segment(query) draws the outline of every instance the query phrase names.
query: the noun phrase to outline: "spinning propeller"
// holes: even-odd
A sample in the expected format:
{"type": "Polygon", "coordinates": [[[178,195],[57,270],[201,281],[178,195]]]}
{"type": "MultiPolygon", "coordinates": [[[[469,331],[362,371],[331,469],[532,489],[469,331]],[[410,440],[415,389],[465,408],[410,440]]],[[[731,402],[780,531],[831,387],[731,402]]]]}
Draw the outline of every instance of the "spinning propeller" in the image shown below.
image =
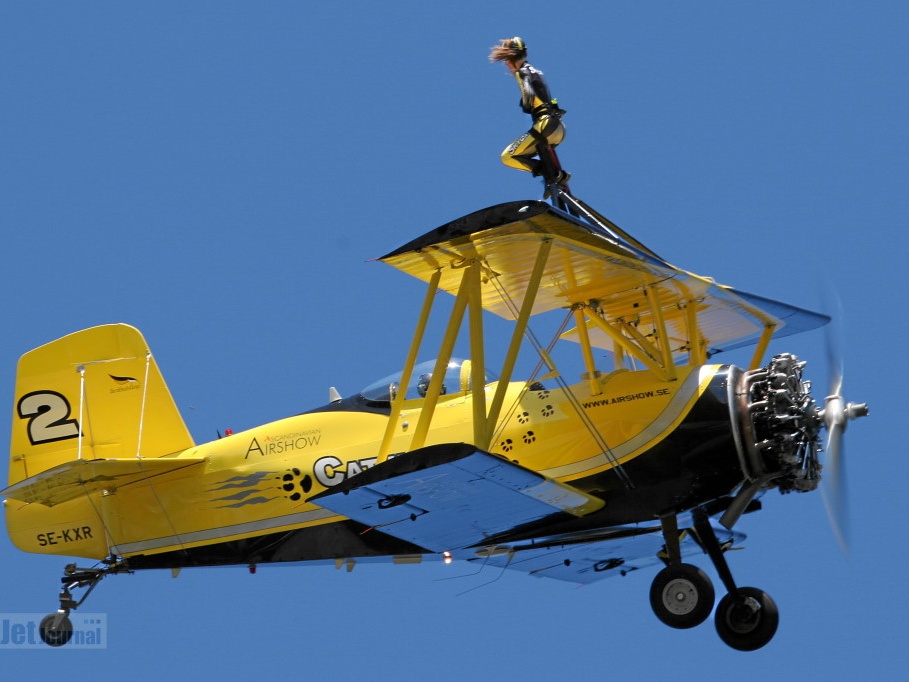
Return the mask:
{"type": "Polygon", "coordinates": [[[843,396],[843,364],[838,342],[840,337],[839,329],[834,329],[826,334],[830,388],[820,415],[827,429],[825,476],[824,500],[833,530],[844,553],[848,554],[848,505],[845,481],[843,435],[850,420],[869,415],[867,403],[847,403],[843,396]]]}

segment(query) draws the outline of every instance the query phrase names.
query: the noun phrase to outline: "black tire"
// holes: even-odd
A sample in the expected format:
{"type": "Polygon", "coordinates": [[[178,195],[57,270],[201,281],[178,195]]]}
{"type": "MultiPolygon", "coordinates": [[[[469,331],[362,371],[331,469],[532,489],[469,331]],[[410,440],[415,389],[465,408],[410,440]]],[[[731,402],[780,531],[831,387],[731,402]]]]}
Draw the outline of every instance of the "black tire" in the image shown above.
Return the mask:
{"type": "Polygon", "coordinates": [[[715,597],[715,592],[712,584],[706,573],[697,567],[689,564],[679,564],[664,568],[655,578],[651,586],[650,595],[651,606],[658,619],[665,624],[676,629],[686,629],[695,627],[705,621],[713,609],[715,597]]]}
{"type": "Polygon", "coordinates": [[[71,639],[73,635],[73,629],[72,624],[68,616],[63,616],[62,620],[54,628],[54,621],[57,617],[58,613],[51,613],[44,617],[39,626],[39,635],[43,642],[52,647],[59,647],[68,643],[71,639]]]}
{"type": "Polygon", "coordinates": [[[772,640],[779,623],[779,613],[776,605],[769,595],[758,589],[750,587],[741,587],[734,593],[728,594],[721,599],[715,614],[715,623],[718,634],[724,643],[733,648],[742,651],[754,651],[764,646],[772,640]]]}

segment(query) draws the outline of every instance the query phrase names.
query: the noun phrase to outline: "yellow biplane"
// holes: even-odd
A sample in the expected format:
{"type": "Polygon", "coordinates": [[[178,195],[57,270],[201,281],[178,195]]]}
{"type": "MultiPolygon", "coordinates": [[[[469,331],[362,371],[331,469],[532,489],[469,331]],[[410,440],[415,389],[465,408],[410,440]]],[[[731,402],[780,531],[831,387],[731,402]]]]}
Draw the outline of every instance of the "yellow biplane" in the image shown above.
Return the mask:
{"type": "Polygon", "coordinates": [[[40,624],[41,638],[53,647],[65,644],[73,634],[69,614],[107,574],[148,569],[310,562],[348,568],[362,562],[460,561],[582,583],[660,565],[649,592],[656,617],[673,628],[694,628],[714,611],[715,591],[706,573],[682,559],[706,553],[727,591],[716,608],[715,623],[722,641],[739,650],[755,650],[770,641],[779,622],[775,604],[763,591],[736,585],[724,554],[745,537],[733,528],[742,514],[758,509],[765,491],[812,491],[821,482],[820,430],[828,429],[827,456],[836,459],[847,420],[868,413],[864,405],[844,402],[838,383],[822,407],[816,404],[802,375],[804,363],[788,353],[764,360],[771,339],[817,328],[830,321],[823,315],[733,289],[674,267],[582,202],[556,186],[552,202],[518,201],[480,210],[431,231],[379,259],[428,285],[402,369],[347,398],[332,389],[328,405],[204,444],[194,443],[140,331],[120,323],[82,330],[26,353],[19,361],[15,391],[8,486],[3,492],[7,527],[13,543],[24,551],[97,560],[93,567],[65,566],[59,609],[40,624]],[[514,323],[496,366],[484,335],[484,311],[514,323]],[[710,362],[714,354],[751,344],[756,347],[748,368],[710,362]],[[569,381],[554,358],[556,345],[574,348],[579,377],[569,381]],[[423,350],[429,320],[441,308],[446,319],[439,347],[423,350]],[[514,379],[520,349],[533,349],[537,368],[524,380],[514,379]],[[554,318],[552,337],[542,342],[537,322],[554,318]],[[454,357],[458,342],[468,349],[466,360],[454,357]]]}

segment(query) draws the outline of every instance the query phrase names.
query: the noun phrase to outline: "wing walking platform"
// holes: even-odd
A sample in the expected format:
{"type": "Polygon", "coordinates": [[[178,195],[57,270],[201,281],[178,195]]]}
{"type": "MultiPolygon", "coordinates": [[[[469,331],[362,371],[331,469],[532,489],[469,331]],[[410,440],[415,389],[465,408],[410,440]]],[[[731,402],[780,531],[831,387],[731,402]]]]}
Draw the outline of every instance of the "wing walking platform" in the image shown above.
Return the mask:
{"type": "Polygon", "coordinates": [[[442,552],[494,542],[498,538],[545,520],[585,516],[601,508],[605,503],[600,499],[466,444],[444,444],[430,446],[394,457],[363,472],[326,492],[313,497],[309,501],[387,534],[435,552],[442,552]]]}

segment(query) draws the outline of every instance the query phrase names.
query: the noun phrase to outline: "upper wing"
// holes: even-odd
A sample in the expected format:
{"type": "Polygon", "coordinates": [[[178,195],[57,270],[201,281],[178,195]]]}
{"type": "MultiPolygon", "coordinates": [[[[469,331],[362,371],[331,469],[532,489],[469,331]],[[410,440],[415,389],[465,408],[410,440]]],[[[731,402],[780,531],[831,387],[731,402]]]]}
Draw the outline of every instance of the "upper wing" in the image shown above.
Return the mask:
{"type": "MultiPolygon", "coordinates": [[[[539,200],[503,204],[479,211],[440,227],[386,255],[379,260],[427,282],[440,270],[439,288],[455,294],[461,282],[463,264],[479,258],[487,272],[480,287],[484,309],[510,320],[523,302],[543,241],[552,244],[533,306],[533,314],[585,304],[595,308],[607,323],[635,329],[624,333],[647,335],[664,321],[674,363],[687,359],[691,338],[701,339],[709,353],[755,343],[769,326],[780,336],[820,327],[830,321],[827,316],[733,289],[674,267],[617,228],[609,231],[587,224],[539,200]],[[689,328],[697,323],[696,334],[689,328]]],[[[591,326],[591,344],[612,349],[611,339],[591,326]]]]}
{"type": "Polygon", "coordinates": [[[579,518],[604,506],[603,501],[565,484],[560,483],[499,457],[465,444],[444,444],[424,448],[400,455],[381,463],[310,499],[314,503],[392,536],[434,552],[448,551],[492,542],[496,539],[534,524],[571,515],[579,518]]]}

